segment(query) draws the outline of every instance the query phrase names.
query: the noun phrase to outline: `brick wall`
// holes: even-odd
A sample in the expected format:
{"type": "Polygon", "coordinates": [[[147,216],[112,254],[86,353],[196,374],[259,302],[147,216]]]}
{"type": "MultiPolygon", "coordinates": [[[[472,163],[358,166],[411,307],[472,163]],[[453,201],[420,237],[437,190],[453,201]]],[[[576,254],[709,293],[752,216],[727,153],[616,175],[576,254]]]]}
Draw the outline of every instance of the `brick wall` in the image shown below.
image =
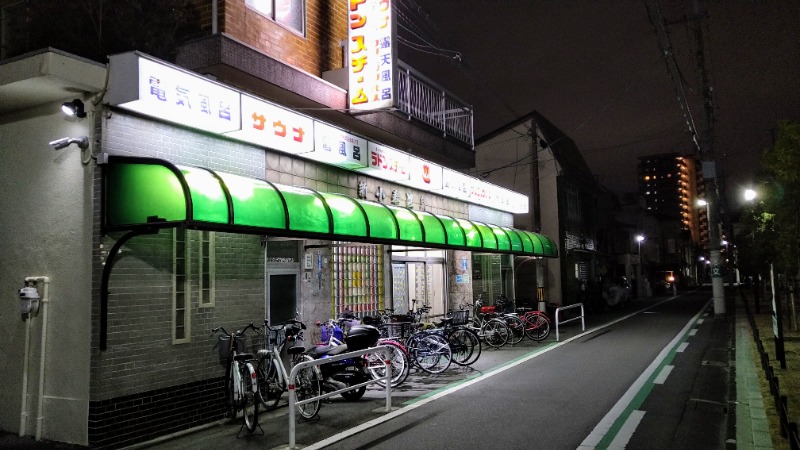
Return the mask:
{"type": "Polygon", "coordinates": [[[324,71],[342,68],[342,50],[340,43],[347,39],[347,0],[306,0],[306,32],[304,37],[247,7],[244,0],[229,0],[219,3],[224,9],[220,23],[220,31],[259,50],[266,55],[319,77],[324,71]]]}

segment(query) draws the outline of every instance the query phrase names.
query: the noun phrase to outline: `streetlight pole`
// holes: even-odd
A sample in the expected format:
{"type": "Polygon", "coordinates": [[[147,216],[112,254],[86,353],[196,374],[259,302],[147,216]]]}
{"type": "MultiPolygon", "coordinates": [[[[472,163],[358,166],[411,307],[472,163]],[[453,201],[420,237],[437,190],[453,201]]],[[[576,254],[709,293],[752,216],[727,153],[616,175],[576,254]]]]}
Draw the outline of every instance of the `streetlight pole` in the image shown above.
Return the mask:
{"type": "Polygon", "coordinates": [[[637,265],[636,291],[637,297],[642,295],[641,289],[642,283],[642,267],[643,263],[641,251],[641,244],[645,239],[645,235],[637,235],[635,238],[637,242],[638,246],[638,257],[639,261],[637,265]]]}

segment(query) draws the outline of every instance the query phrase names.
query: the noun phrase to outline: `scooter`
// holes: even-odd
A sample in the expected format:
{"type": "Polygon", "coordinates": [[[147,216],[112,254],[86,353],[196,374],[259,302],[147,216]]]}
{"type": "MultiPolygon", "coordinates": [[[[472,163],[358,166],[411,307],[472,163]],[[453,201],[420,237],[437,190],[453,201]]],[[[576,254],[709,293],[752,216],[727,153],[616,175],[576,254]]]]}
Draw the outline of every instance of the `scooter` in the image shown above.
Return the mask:
{"type": "MultiPolygon", "coordinates": [[[[366,367],[366,359],[362,357],[355,357],[341,360],[319,366],[323,381],[321,389],[325,392],[332,392],[371,380],[372,378],[366,367]]],[[[353,325],[342,343],[336,337],[332,337],[327,345],[318,345],[309,349],[304,353],[315,359],[319,359],[333,356],[352,351],[360,350],[375,346],[380,336],[378,329],[369,325],[353,325]]],[[[341,392],[342,397],[346,400],[353,401],[360,399],[366,391],[366,385],[357,389],[341,392]]]]}

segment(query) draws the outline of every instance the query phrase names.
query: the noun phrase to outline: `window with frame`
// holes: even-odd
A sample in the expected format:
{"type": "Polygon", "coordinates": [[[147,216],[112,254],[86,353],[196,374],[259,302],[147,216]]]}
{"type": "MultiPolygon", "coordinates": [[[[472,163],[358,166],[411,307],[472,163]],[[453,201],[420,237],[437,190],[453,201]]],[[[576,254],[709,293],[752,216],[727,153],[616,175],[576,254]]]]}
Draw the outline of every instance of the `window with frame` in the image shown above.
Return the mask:
{"type": "Polygon", "coordinates": [[[262,15],[292,30],[301,35],[305,36],[305,0],[246,0],[245,4],[250,8],[262,15]]]}
{"type": "Polygon", "coordinates": [[[215,303],[215,236],[213,232],[205,231],[191,231],[183,229],[175,229],[173,235],[173,282],[172,335],[174,344],[190,342],[191,307],[192,301],[196,299],[199,308],[213,307],[215,303]]]}

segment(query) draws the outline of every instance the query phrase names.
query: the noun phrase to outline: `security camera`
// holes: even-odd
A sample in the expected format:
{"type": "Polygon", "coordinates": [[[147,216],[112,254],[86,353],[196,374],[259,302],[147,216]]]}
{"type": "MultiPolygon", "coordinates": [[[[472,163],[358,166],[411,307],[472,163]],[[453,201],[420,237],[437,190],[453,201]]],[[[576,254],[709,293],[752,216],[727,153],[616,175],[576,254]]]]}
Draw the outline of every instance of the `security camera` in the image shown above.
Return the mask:
{"type": "Polygon", "coordinates": [[[80,138],[74,138],[66,137],[49,142],[49,145],[55,149],[55,150],[59,150],[67,147],[72,144],[76,144],[81,150],[88,148],[89,144],[88,137],[86,136],[81,136],[80,138]]]}

